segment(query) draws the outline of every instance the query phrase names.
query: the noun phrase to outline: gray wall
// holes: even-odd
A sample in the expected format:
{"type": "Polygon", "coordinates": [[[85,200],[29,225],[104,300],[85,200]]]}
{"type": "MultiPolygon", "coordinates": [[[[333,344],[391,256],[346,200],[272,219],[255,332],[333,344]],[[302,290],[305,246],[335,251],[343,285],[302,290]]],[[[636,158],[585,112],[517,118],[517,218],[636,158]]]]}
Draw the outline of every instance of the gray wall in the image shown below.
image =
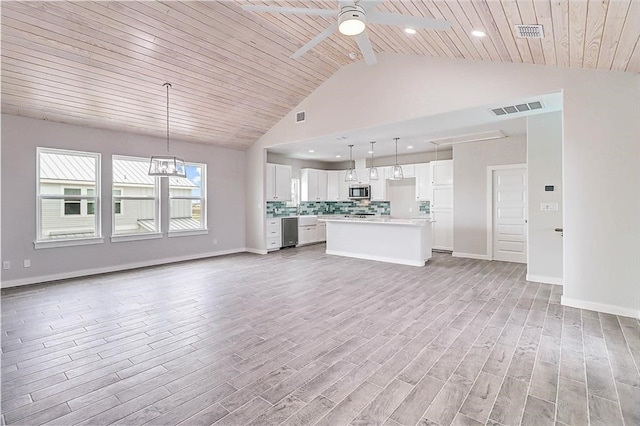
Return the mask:
{"type": "MultiPolygon", "coordinates": [[[[99,271],[106,271],[228,252],[243,251],[245,247],[245,202],[246,152],[199,144],[171,141],[171,152],[189,161],[207,163],[208,235],[156,239],[152,240],[111,243],[110,183],[112,178],[111,159],[112,154],[146,157],[165,152],[165,140],[133,134],[96,129],[2,114],[2,181],[2,261],[11,261],[11,269],[2,271],[2,286],[14,285],[99,271]],[[36,146],[102,153],[101,194],[102,232],[105,243],[93,245],[35,250],[33,245],[36,235],[36,146]],[[23,259],[31,259],[31,268],[23,268],[23,259]]],[[[168,211],[165,202],[162,214],[165,225],[168,211]]],[[[166,199],[168,189],[163,185],[162,200],[166,199]]]]}
{"type": "Polygon", "coordinates": [[[526,140],[525,136],[521,135],[498,140],[453,145],[454,167],[454,254],[484,256],[488,255],[487,250],[487,166],[526,163],[526,140]]]}
{"type": "Polygon", "coordinates": [[[562,236],[553,229],[562,227],[563,206],[562,163],[562,116],[561,111],[529,117],[527,123],[528,201],[528,260],[527,277],[534,281],[539,281],[561,285],[563,276],[563,251],[562,236]],[[558,211],[540,211],[540,203],[557,203],[559,207],[558,211]],[[554,185],[554,192],[548,192],[544,190],[545,185],[554,185]]]}

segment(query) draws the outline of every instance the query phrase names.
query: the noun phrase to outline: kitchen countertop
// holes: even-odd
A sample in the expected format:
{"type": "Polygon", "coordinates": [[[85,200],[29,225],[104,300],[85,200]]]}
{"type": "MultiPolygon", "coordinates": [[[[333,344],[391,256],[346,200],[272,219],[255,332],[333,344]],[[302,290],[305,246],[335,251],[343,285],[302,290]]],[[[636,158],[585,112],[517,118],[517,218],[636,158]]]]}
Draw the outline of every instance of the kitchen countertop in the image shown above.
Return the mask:
{"type": "Polygon", "coordinates": [[[422,226],[426,223],[432,222],[431,219],[426,218],[422,219],[394,219],[386,217],[382,219],[379,215],[375,217],[359,218],[342,217],[328,218],[323,218],[319,217],[318,221],[330,222],[353,223],[363,223],[387,225],[399,225],[422,226]]]}

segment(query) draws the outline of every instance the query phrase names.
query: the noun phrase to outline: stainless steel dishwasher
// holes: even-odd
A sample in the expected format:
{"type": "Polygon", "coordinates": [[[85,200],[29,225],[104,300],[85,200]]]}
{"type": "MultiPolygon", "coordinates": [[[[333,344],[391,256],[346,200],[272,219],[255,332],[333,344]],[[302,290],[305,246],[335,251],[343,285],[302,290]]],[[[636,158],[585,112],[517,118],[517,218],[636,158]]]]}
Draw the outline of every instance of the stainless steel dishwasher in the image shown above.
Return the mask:
{"type": "Polygon", "coordinates": [[[298,217],[288,217],[282,219],[282,248],[289,247],[295,247],[298,243],[298,217]]]}

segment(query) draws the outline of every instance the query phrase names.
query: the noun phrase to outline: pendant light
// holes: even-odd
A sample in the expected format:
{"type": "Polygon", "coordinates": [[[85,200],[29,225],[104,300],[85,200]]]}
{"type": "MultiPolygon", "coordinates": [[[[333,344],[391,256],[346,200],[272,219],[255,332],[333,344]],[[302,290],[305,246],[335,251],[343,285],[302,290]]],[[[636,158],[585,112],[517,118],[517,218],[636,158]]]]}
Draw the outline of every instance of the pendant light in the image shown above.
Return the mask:
{"type": "Polygon", "coordinates": [[[350,149],[349,162],[349,168],[346,173],[345,177],[345,181],[348,182],[357,182],[357,176],[355,168],[355,163],[353,163],[353,168],[352,165],[352,149],[354,145],[352,144],[348,145],[350,149]]]}
{"type": "Polygon", "coordinates": [[[397,150],[398,142],[399,138],[395,137],[397,138],[394,138],[395,142],[395,165],[393,168],[392,180],[399,180],[403,179],[403,172],[402,168],[398,163],[397,154],[397,150]]]}
{"type": "Polygon", "coordinates": [[[378,170],[374,165],[374,148],[375,140],[369,143],[371,143],[371,166],[369,172],[369,180],[377,180],[379,179],[378,170]]]}
{"type": "Polygon", "coordinates": [[[169,88],[172,87],[170,83],[164,83],[163,86],[166,87],[167,92],[166,113],[166,141],[167,153],[163,156],[151,156],[150,165],[148,175],[152,176],[167,177],[186,177],[186,170],[184,160],[170,155],[169,128],[169,88]]]}

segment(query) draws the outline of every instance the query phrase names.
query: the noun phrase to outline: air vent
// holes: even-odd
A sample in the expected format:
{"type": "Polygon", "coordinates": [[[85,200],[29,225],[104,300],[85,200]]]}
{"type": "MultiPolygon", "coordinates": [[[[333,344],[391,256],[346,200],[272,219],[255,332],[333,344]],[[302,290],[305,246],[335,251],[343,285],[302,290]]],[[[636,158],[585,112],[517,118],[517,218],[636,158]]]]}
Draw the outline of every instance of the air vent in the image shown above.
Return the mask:
{"type": "Polygon", "coordinates": [[[543,107],[542,103],[539,101],[532,102],[514,105],[506,106],[498,108],[491,109],[494,115],[499,116],[518,113],[530,111],[535,110],[542,109],[543,107]]]}
{"type": "Polygon", "coordinates": [[[519,38],[544,38],[543,25],[539,25],[515,25],[517,37],[519,38]]]}
{"type": "Polygon", "coordinates": [[[298,123],[300,123],[305,122],[306,118],[306,111],[298,111],[300,112],[296,112],[295,122],[298,123]]]}

